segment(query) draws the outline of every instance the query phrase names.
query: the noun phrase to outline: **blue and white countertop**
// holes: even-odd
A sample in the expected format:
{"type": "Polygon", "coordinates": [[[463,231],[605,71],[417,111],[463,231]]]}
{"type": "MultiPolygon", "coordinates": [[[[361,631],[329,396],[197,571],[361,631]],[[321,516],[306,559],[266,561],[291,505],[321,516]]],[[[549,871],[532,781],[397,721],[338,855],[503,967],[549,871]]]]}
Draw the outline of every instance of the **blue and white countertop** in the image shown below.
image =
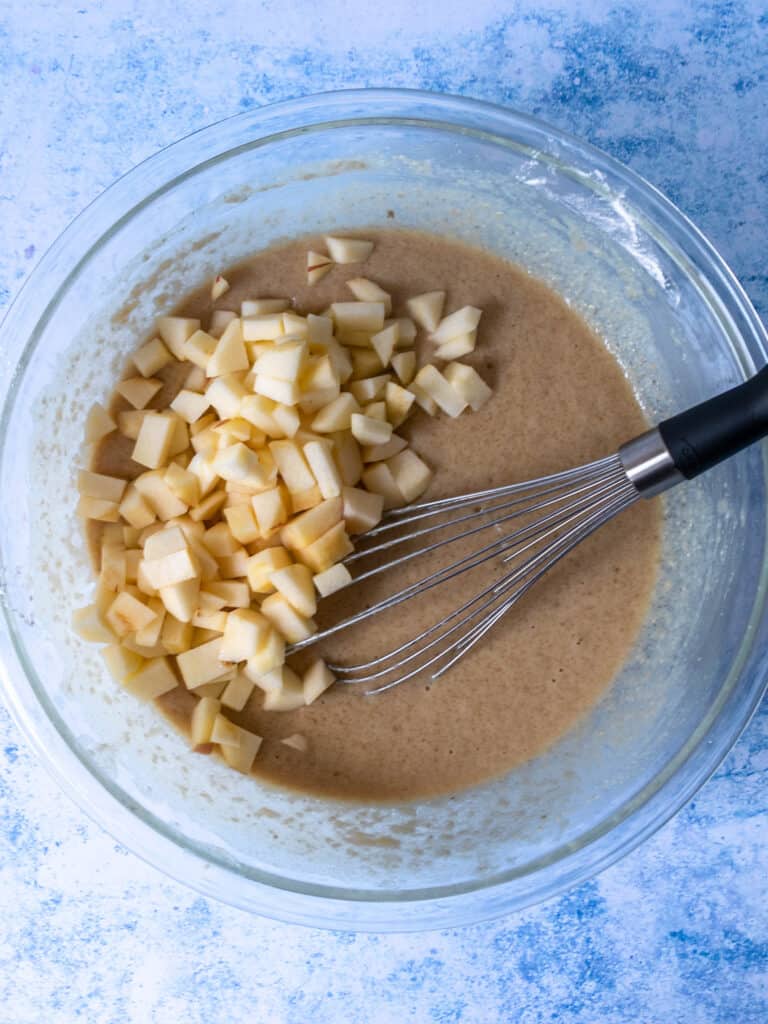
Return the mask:
{"type": "MultiPolygon", "coordinates": [[[[764,1024],[768,1019],[768,709],[765,704],[725,763],[692,803],[646,844],[593,881],[550,903],[502,920],[462,930],[402,936],[328,933],[271,923],[208,901],[160,875],[114,842],[65,798],[29,752],[5,712],[0,708],[0,1023],[5,1024],[194,1024],[251,1021],[255,1024],[389,1024],[393,1021],[444,1024],[764,1024]]],[[[621,159],[665,191],[705,231],[731,264],[764,317],[768,311],[768,7],[757,0],[628,3],[477,0],[357,1],[195,0],[183,5],[115,0],[33,0],[0,4],[0,308],[4,311],[40,254],[87,203],[132,165],[193,129],[255,105],[316,91],[358,86],[408,86],[463,94],[515,106],[577,133],[621,159]]]]}

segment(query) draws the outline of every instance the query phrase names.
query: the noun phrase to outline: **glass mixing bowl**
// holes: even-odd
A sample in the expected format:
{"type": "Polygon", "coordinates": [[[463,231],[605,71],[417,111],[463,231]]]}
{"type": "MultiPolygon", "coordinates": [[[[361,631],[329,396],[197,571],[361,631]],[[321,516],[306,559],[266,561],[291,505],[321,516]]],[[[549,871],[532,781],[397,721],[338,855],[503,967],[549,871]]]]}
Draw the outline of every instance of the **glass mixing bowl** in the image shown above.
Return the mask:
{"type": "Polygon", "coordinates": [[[74,505],[84,417],[92,401],[105,399],[125,356],[161,310],[196,282],[274,240],[329,228],[392,223],[446,233],[499,252],[554,286],[599,331],[620,361],[652,421],[741,381],[766,361],[766,334],[744,293],[714,249],[664,197],[630,171],[586,144],[519,113],[463,99],[402,91],[356,91],[310,97],[248,112],[193,134],[138,166],[99,197],[58,239],[25,284],[3,325],[0,349],[8,366],[0,431],[2,673],[5,696],[22,730],[54,776],[88,814],[144,859],[205,894],[276,919],[340,928],[403,931],[477,921],[542,900],[595,873],[641,842],[688,800],[726,754],[760,700],[766,675],[766,463],[759,445],[666,498],[663,564],[651,611],[631,657],[603,700],[572,732],[534,761],[507,776],[452,797],[381,807],[320,800],[267,787],[186,751],[185,743],[155,712],[122,692],[107,678],[96,650],[69,633],[70,610],[88,601],[89,573],[74,505]]]}

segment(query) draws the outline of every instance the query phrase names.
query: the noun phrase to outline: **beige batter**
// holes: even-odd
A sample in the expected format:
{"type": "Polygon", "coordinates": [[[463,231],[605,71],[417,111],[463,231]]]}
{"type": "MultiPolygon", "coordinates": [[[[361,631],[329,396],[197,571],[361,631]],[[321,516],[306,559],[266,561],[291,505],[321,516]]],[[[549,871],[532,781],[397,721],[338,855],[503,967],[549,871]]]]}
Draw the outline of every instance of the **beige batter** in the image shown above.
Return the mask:
{"type": "MultiPolygon", "coordinates": [[[[600,698],[627,656],[643,620],[656,577],[661,519],[658,503],[642,502],[587,542],[539,584],[473,653],[435,684],[422,677],[377,697],[364,697],[359,690],[336,686],[310,707],[286,714],[261,712],[258,689],[242,713],[227,713],[238,723],[266,738],[253,771],[260,778],[309,792],[368,801],[406,799],[456,791],[502,773],[538,754],[564,733],[600,698]],[[301,754],[276,741],[298,731],[308,737],[309,751],[301,754]]],[[[442,287],[448,291],[447,310],[471,304],[484,309],[476,353],[466,358],[494,388],[494,396],[482,410],[453,420],[418,413],[402,431],[436,472],[428,498],[490,487],[563,469],[608,454],[648,425],[618,364],[588,327],[556,294],[515,266],[478,249],[427,234],[391,229],[364,232],[377,243],[366,264],[337,267],[315,287],[305,285],[306,249],[322,249],[322,241],[314,238],[267,250],[224,272],[232,287],[215,306],[238,311],[241,299],[290,296],[300,312],[320,312],[332,301],[349,298],[343,280],[365,274],[393,295],[395,314],[403,313],[406,297],[442,287]]],[[[428,625],[456,605],[457,587],[468,587],[475,579],[449,585],[376,621],[336,636],[323,650],[332,660],[349,661],[368,659],[428,625]]],[[[381,597],[404,579],[389,577],[387,585],[355,589],[322,603],[319,622],[325,625],[381,597]]],[[[127,458],[133,443],[108,439],[95,458],[95,470],[135,475],[142,469],[127,458]]],[[[183,729],[195,699],[180,687],[157,703],[183,729]]],[[[179,304],[177,312],[207,321],[212,308],[207,287],[179,304]]],[[[176,391],[171,380],[150,405],[166,406],[176,391]]],[[[421,561],[420,575],[431,566],[421,561]]]]}

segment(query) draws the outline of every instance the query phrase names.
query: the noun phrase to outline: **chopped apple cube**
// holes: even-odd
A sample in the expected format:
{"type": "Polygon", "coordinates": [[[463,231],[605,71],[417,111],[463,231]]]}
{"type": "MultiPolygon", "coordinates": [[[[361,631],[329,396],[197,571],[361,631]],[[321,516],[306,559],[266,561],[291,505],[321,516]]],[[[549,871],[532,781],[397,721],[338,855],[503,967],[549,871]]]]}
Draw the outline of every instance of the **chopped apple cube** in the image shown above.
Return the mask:
{"type": "Polygon", "coordinates": [[[290,494],[290,505],[292,513],[296,514],[312,508],[321,503],[323,499],[322,494],[318,486],[314,485],[313,487],[301,492],[290,494]]]}
{"type": "Polygon", "coordinates": [[[260,355],[255,365],[256,372],[260,376],[275,378],[284,381],[293,382],[297,381],[307,361],[308,348],[306,341],[286,341],[280,344],[275,345],[260,355]]]}
{"type": "Polygon", "coordinates": [[[271,314],[281,313],[290,308],[290,300],[286,299],[272,298],[263,298],[254,300],[246,300],[241,303],[241,317],[256,317],[271,314]]]}
{"type": "Polygon", "coordinates": [[[78,489],[80,494],[89,497],[119,503],[121,500],[127,484],[126,480],[85,470],[80,470],[78,474],[78,489]]]}
{"type": "Polygon", "coordinates": [[[416,296],[406,301],[406,306],[411,317],[419,326],[429,332],[433,332],[437,330],[442,314],[446,295],[446,291],[433,291],[416,296]]]}
{"type": "Polygon", "coordinates": [[[376,302],[336,302],[331,305],[331,311],[337,332],[363,332],[369,334],[380,332],[384,328],[385,310],[385,302],[378,301],[376,302]]]}
{"type": "Polygon", "coordinates": [[[219,522],[205,531],[202,540],[208,551],[217,559],[233,555],[241,546],[232,534],[226,522],[219,522]]]}
{"type": "Polygon", "coordinates": [[[218,561],[221,578],[225,580],[240,579],[247,577],[248,569],[249,555],[244,547],[240,547],[232,555],[220,557],[218,561]]]}
{"type": "Polygon", "coordinates": [[[394,428],[400,426],[408,416],[415,400],[413,393],[400,385],[390,381],[386,385],[384,395],[388,419],[394,428]]]}
{"type": "Polygon", "coordinates": [[[428,487],[432,477],[432,472],[419,456],[409,448],[387,460],[386,464],[391,472],[397,487],[407,502],[415,501],[428,487]]]}
{"type": "Polygon", "coordinates": [[[226,492],[222,490],[216,490],[203,499],[199,504],[190,511],[190,516],[196,521],[205,521],[214,518],[221,510],[226,500],[226,492]]]}
{"type": "Polygon", "coordinates": [[[333,457],[333,443],[324,440],[307,442],[303,447],[304,455],[315,478],[323,499],[333,498],[341,493],[342,479],[333,457]]]}
{"type": "Polygon", "coordinates": [[[435,358],[448,361],[449,360],[457,359],[474,351],[476,344],[476,330],[455,336],[437,347],[434,353],[435,358]]]}
{"type": "Polygon", "coordinates": [[[244,669],[245,675],[263,689],[263,677],[268,673],[283,665],[285,658],[285,641],[281,634],[272,628],[265,642],[259,649],[256,654],[249,658],[244,669]]]}
{"type": "Polygon", "coordinates": [[[296,381],[289,381],[274,377],[270,377],[258,372],[253,385],[254,392],[283,405],[292,406],[297,405],[302,395],[296,381]]]}
{"type": "Polygon", "coordinates": [[[198,452],[190,461],[187,467],[187,472],[191,473],[197,478],[199,485],[199,496],[201,500],[212,491],[220,480],[219,476],[214,465],[214,456],[208,457],[203,452],[198,452]]]}
{"type": "Polygon", "coordinates": [[[269,486],[270,476],[259,457],[258,453],[240,442],[217,451],[213,464],[213,468],[218,476],[227,481],[240,481],[256,488],[269,486]]]}
{"type": "MultiPolygon", "coordinates": [[[[158,592],[168,613],[175,618],[184,623],[191,623],[197,608],[199,598],[200,580],[196,577],[164,588],[158,592]]],[[[149,563],[143,563],[144,568],[149,563]]]]}
{"type": "Polygon", "coordinates": [[[492,390],[482,379],[472,367],[458,363],[450,363],[443,371],[445,377],[461,397],[474,411],[478,411],[492,395],[492,390]]]}
{"type": "Polygon", "coordinates": [[[122,591],[111,604],[105,615],[106,623],[116,636],[121,637],[141,629],[155,618],[155,613],[142,602],[126,591],[122,591]]]}
{"type": "Polygon", "coordinates": [[[185,421],[190,424],[197,422],[209,408],[210,402],[207,396],[184,388],[177,395],[171,403],[170,408],[185,421]]]}
{"type": "Polygon", "coordinates": [[[315,507],[297,516],[281,530],[281,540],[286,547],[295,550],[306,547],[318,539],[334,526],[340,522],[342,517],[343,503],[341,497],[336,497],[325,500],[315,507]]]}
{"type": "Polygon", "coordinates": [[[310,286],[319,282],[331,269],[333,265],[333,261],[326,255],[310,250],[306,256],[307,282],[310,286]]]}
{"type": "Polygon", "coordinates": [[[194,707],[190,721],[190,738],[193,749],[211,743],[211,735],[215,720],[221,709],[220,701],[211,697],[202,697],[194,707]]]}
{"type": "Polygon", "coordinates": [[[482,314],[482,310],[468,305],[443,318],[431,334],[432,341],[439,346],[455,337],[473,331],[477,328],[482,314]]]}
{"type": "Polygon", "coordinates": [[[222,663],[219,656],[223,641],[222,637],[218,637],[198,646],[190,649],[176,656],[177,665],[188,690],[215,680],[226,670],[227,666],[222,663]]]}
{"type": "Polygon", "coordinates": [[[191,647],[193,631],[191,622],[182,622],[170,614],[166,614],[162,625],[160,641],[167,651],[171,654],[179,654],[191,647]]]}
{"type": "Polygon", "coordinates": [[[340,473],[344,486],[355,486],[360,480],[363,468],[360,448],[357,442],[349,432],[344,431],[331,434],[334,441],[334,457],[340,473]]]}
{"type": "Polygon", "coordinates": [[[159,379],[153,378],[134,377],[123,380],[117,385],[115,390],[123,397],[137,410],[142,410],[161,389],[163,383],[159,379]]]}
{"type": "Polygon", "coordinates": [[[347,530],[351,534],[363,533],[377,525],[382,517],[384,502],[382,494],[353,487],[345,487],[342,492],[343,498],[343,515],[347,530]]]}
{"type": "Polygon", "coordinates": [[[317,605],[313,584],[312,575],[305,565],[295,564],[272,572],[270,581],[279,593],[284,596],[295,610],[305,617],[310,618],[316,613],[317,605]]]}
{"type": "Polygon", "coordinates": [[[394,352],[396,344],[398,340],[399,329],[396,323],[384,328],[371,336],[371,344],[378,356],[383,366],[386,366],[390,361],[394,352]]]}
{"type": "Polygon", "coordinates": [[[250,364],[243,339],[240,319],[236,318],[230,321],[218,342],[206,365],[206,376],[212,378],[249,369],[250,364]]]}
{"type": "Polygon", "coordinates": [[[220,338],[228,325],[232,320],[238,318],[235,312],[227,310],[214,310],[211,315],[210,323],[208,333],[215,338],[220,338]]]}
{"type": "Polygon", "coordinates": [[[262,431],[268,436],[275,438],[281,438],[285,433],[274,418],[274,412],[279,404],[262,395],[248,395],[242,401],[240,406],[239,415],[262,431]]]}
{"type": "Polygon", "coordinates": [[[412,319],[408,317],[399,317],[384,322],[386,327],[391,323],[397,323],[398,327],[398,341],[397,346],[398,350],[413,348],[417,332],[416,325],[412,319]]]}
{"type": "Polygon", "coordinates": [[[362,455],[364,463],[370,463],[385,460],[395,455],[407,447],[407,443],[403,438],[398,435],[393,433],[388,442],[381,444],[368,446],[363,449],[362,455]]]}
{"type": "Polygon", "coordinates": [[[101,556],[99,578],[104,587],[114,592],[124,589],[127,580],[127,567],[126,552],[123,547],[110,544],[103,544],[101,550],[101,556]]]}
{"type": "Polygon", "coordinates": [[[82,518],[93,519],[99,521],[111,523],[117,522],[119,518],[119,507],[117,503],[105,500],[86,497],[83,496],[79,499],[76,510],[78,516],[82,518]]]}
{"type": "Polygon", "coordinates": [[[318,659],[308,668],[303,677],[303,693],[305,705],[310,705],[337,681],[322,659],[318,659]]]}
{"type": "Polygon", "coordinates": [[[98,403],[94,403],[90,410],[86,421],[85,432],[85,442],[91,444],[95,444],[104,437],[111,433],[117,428],[117,424],[109,413],[98,403]]]}
{"type": "Polygon", "coordinates": [[[219,342],[214,336],[202,330],[198,330],[186,342],[183,349],[185,358],[206,372],[209,363],[216,349],[219,342]]]}
{"type": "Polygon", "coordinates": [[[280,740],[281,744],[298,751],[302,753],[306,753],[308,749],[308,742],[305,736],[299,733],[295,733],[280,740]]]}
{"type": "Polygon", "coordinates": [[[90,605],[74,611],[72,617],[72,627],[82,639],[92,643],[113,643],[116,635],[104,624],[100,611],[96,605],[90,605]]]}
{"type": "Polygon", "coordinates": [[[368,279],[361,277],[348,279],[346,284],[356,299],[360,301],[380,301],[384,303],[385,307],[385,315],[390,315],[392,307],[391,295],[374,282],[368,279]]]}
{"type": "Polygon", "coordinates": [[[316,574],[313,578],[314,585],[318,593],[323,597],[329,596],[348,585],[352,580],[351,575],[346,567],[342,563],[337,563],[320,573],[316,574]]]}
{"type": "Polygon", "coordinates": [[[216,608],[248,608],[250,604],[250,591],[247,583],[231,581],[209,581],[200,593],[200,602],[201,608],[207,599],[213,599],[216,608]]]}
{"type": "Polygon", "coordinates": [[[305,706],[303,684],[301,678],[287,666],[283,666],[281,670],[281,685],[277,688],[269,689],[264,697],[263,709],[267,711],[277,711],[286,712],[296,710],[305,706]]]}
{"type": "Polygon", "coordinates": [[[169,588],[189,580],[200,580],[199,563],[195,555],[185,546],[184,550],[177,551],[158,559],[144,561],[143,570],[145,577],[153,588],[162,593],[164,589],[169,588]]]}
{"type": "Polygon", "coordinates": [[[276,440],[269,443],[269,449],[273,456],[280,474],[288,489],[292,493],[300,493],[307,490],[315,485],[316,481],[306,461],[303,453],[296,441],[292,440],[276,440]]]}
{"type": "Polygon", "coordinates": [[[211,732],[211,742],[219,744],[223,748],[228,747],[232,747],[236,748],[240,746],[240,728],[220,713],[219,713],[214,720],[211,732]]]}
{"type": "Polygon", "coordinates": [[[123,680],[124,688],[140,699],[152,700],[177,687],[178,681],[166,657],[158,657],[147,660],[136,672],[129,675],[123,680]]]}
{"type": "Polygon", "coordinates": [[[212,283],[211,290],[211,298],[214,302],[229,290],[230,286],[229,282],[221,275],[216,275],[212,283]]]}
{"type": "MultiPolygon", "coordinates": [[[[133,485],[158,518],[165,521],[184,514],[187,510],[187,505],[178,498],[171,490],[165,481],[163,472],[156,470],[143,473],[133,481],[133,485]]],[[[139,525],[135,523],[131,525],[139,525]]]]}
{"type": "Polygon", "coordinates": [[[240,415],[240,406],[242,401],[248,393],[238,374],[229,374],[214,378],[205,393],[210,405],[214,408],[221,419],[229,419],[240,415]]]}
{"type": "Polygon", "coordinates": [[[364,416],[383,422],[388,422],[386,405],[385,401],[380,400],[364,406],[362,412],[364,416]]]}
{"type": "Polygon", "coordinates": [[[263,741],[261,737],[241,727],[234,726],[238,731],[239,742],[237,746],[231,744],[221,745],[221,755],[230,767],[244,774],[249,774],[263,741]]]}
{"type": "Polygon", "coordinates": [[[353,546],[346,532],[345,524],[342,520],[316,540],[307,546],[297,550],[296,557],[311,569],[313,573],[318,574],[345,557],[352,552],[353,546]]]}
{"type": "Polygon", "coordinates": [[[383,374],[373,377],[351,382],[347,385],[349,391],[360,404],[367,404],[380,398],[384,393],[387,384],[391,379],[390,374],[383,374]]]}
{"type": "Polygon", "coordinates": [[[224,515],[233,537],[242,544],[248,544],[260,538],[261,532],[248,497],[246,496],[247,503],[224,509],[224,515]]]}
{"type": "Polygon", "coordinates": [[[275,527],[282,525],[286,521],[288,514],[284,498],[283,489],[276,487],[252,496],[251,501],[256,520],[262,537],[267,537],[275,527]]]}
{"type": "Polygon", "coordinates": [[[350,357],[353,371],[350,379],[354,381],[378,375],[385,368],[376,350],[356,349],[350,353],[350,357]]]}
{"type": "Polygon", "coordinates": [[[126,678],[139,670],[144,660],[141,656],[119,644],[114,643],[104,647],[100,651],[110,673],[117,682],[123,683],[126,678]]]}
{"type": "Polygon", "coordinates": [[[360,405],[354,396],[344,392],[319,411],[312,421],[311,429],[321,434],[350,429],[352,414],[360,412],[360,405]]]}
{"type": "Polygon", "coordinates": [[[454,418],[460,415],[467,405],[466,400],[462,398],[447,379],[431,364],[427,364],[420,369],[415,378],[412,387],[416,385],[424,392],[429,395],[442,411],[454,418]]]}
{"type": "Polygon", "coordinates": [[[185,360],[184,348],[185,342],[200,328],[200,321],[196,319],[171,316],[158,318],[157,325],[158,333],[168,348],[178,360],[185,360]]]}
{"type": "Polygon", "coordinates": [[[132,356],[132,360],[140,374],[144,377],[150,377],[170,362],[173,357],[160,338],[155,337],[139,348],[132,356]]]}
{"type": "Polygon", "coordinates": [[[383,509],[387,510],[401,506],[405,504],[405,500],[387,463],[383,461],[369,465],[363,472],[362,479],[364,484],[368,491],[380,495],[383,499],[383,509]]]}
{"type": "Polygon", "coordinates": [[[307,340],[309,336],[309,330],[307,318],[289,310],[283,313],[283,322],[284,336],[277,342],[282,343],[283,339],[288,336],[292,336],[307,340]]]}
{"type": "Polygon", "coordinates": [[[144,627],[136,632],[135,639],[137,644],[150,648],[160,643],[162,628],[166,615],[166,610],[160,599],[156,597],[151,597],[147,603],[148,608],[155,613],[155,618],[144,627]]]}
{"type": "Polygon", "coordinates": [[[331,259],[337,264],[347,264],[365,261],[373,250],[375,244],[371,241],[333,236],[325,236],[324,240],[331,259]]]}
{"type": "Polygon", "coordinates": [[[407,385],[411,383],[416,373],[416,354],[412,351],[395,354],[391,359],[390,362],[400,381],[403,385],[407,385]]]}
{"type": "Polygon", "coordinates": [[[151,469],[156,469],[167,463],[178,419],[173,413],[160,413],[150,412],[145,415],[131,456],[134,461],[151,469]]]}
{"type": "Polygon", "coordinates": [[[193,506],[199,504],[201,493],[200,480],[195,474],[172,462],[165,471],[164,480],[173,494],[188,506],[193,506]]]}
{"type": "Polygon", "coordinates": [[[244,608],[229,612],[226,616],[226,624],[219,657],[222,662],[235,662],[246,661],[254,655],[267,640],[271,627],[266,618],[255,610],[244,608]]]}
{"type": "Polygon", "coordinates": [[[250,316],[242,318],[242,333],[245,341],[272,341],[280,338],[285,334],[282,313],[250,316]]]}
{"type": "Polygon", "coordinates": [[[275,588],[271,582],[270,577],[275,570],[286,567],[292,563],[291,554],[283,547],[270,547],[253,555],[248,559],[247,575],[249,586],[254,593],[272,594],[275,588]]]}
{"type": "Polygon", "coordinates": [[[192,620],[192,624],[195,629],[195,635],[200,631],[204,631],[207,639],[213,638],[214,634],[223,634],[226,626],[227,617],[227,613],[221,610],[215,611],[198,609],[195,613],[192,620]]]}
{"type": "Polygon", "coordinates": [[[392,436],[392,426],[388,421],[384,421],[360,414],[352,414],[351,419],[351,430],[354,437],[361,445],[377,445],[386,444],[392,436]]]}
{"type": "Polygon", "coordinates": [[[303,615],[296,610],[282,593],[274,593],[264,599],[261,605],[261,612],[271,622],[273,626],[285,639],[289,643],[295,643],[307,638],[317,631],[317,626],[311,618],[303,615]]]}
{"type": "Polygon", "coordinates": [[[235,711],[242,711],[249,699],[254,689],[255,684],[250,680],[243,673],[239,673],[235,678],[229,681],[222,693],[220,699],[222,705],[235,711]]]}

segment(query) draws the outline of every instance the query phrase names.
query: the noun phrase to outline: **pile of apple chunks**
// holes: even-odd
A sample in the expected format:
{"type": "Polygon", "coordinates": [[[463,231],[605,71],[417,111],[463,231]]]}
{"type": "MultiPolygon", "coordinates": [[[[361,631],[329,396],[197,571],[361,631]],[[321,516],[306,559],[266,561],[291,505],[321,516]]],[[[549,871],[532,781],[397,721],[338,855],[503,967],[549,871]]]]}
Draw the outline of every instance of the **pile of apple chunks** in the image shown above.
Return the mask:
{"type": "MultiPolygon", "coordinates": [[[[395,431],[416,408],[453,417],[484,404],[491,392],[472,367],[455,361],[474,350],[481,311],[469,305],[443,317],[445,293],[437,290],[408,300],[407,316],[393,317],[390,296],[372,281],[359,276],[345,282],[355,300],[334,302],[322,315],[299,315],[285,299],[244,301],[240,313],[215,309],[207,331],[196,318],[160,317],[156,335],[132,355],[136,374],[121,381],[115,390],[133,407],[112,417],[102,406],[93,406],[86,428],[86,442],[96,444],[116,429],[135,442],[131,458],[147,470],[131,481],[81,470],[78,514],[104,523],[95,603],[75,613],[75,627],[86,640],[107,644],[101,651],[112,676],[135,696],[151,701],[182,683],[199,698],[191,718],[192,748],[208,753],[216,747],[231,767],[249,773],[263,740],[227,718],[226,710],[241,712],[256,687],[263,692],[263,710],[290,711],[313,703],[335,680],[319,658],[301,678],[286,663],[286,647],[316,633],[316,602],[352,581],[343,559],[354,550],[350,537],[375,527],[385,511],[417,499],[429,485],[432,471],[395,431]],[[165,410],[145,408],[162,386],[155,374],[174,360],[190,365],[182,388],[165,410]],[[442,370],[430,362],[418,369],[414,346],[418,329],[427,333],[442,370]]],[[[326,237],[327,253],[307,253],[308,282],[313,285],[335,265],[364,262],[374,244],[360,239],[326,237]]],[[[228,281],[218,275],[210,291],[215,301],[228,291],[228,281]]],[[[297,733],[281,741],[298,750],[307,750],[306,737],[297,733]]]]}

